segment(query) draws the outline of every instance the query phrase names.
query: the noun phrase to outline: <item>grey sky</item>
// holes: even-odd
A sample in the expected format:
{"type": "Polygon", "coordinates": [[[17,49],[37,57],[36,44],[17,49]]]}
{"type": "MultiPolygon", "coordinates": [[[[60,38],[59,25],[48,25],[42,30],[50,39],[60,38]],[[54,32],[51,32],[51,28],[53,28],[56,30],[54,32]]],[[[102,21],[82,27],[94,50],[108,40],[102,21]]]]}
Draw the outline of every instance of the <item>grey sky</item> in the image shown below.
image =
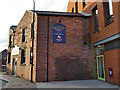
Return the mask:
{"type": "MultiPolygon", "coordinates": [[[[9,29],[11,25],[18,25],[19,22],[24,14],[26,10],[32,10],[33,6],[33,0],[1,0],[0,5],[0,24],[1,28],[0,29],[0,51],[3,51],[1,50],[7,49],[8,45],[8,41],[9,29]]],[[[69,0],[35,0],[36,2],[36,10],[47,11],[58,11],[63,12],[67,11],[67,7],[68,3],[69,0]]]]}

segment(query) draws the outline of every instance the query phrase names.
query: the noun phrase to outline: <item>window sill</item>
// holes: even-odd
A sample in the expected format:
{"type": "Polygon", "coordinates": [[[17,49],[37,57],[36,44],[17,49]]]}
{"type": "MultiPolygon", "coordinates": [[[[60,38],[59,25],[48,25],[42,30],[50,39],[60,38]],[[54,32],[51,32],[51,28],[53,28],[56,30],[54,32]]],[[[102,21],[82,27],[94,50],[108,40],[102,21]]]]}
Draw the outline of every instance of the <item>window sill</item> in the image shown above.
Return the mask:
{"type": "Polygon", "coordinates": [[[26,64],[24,63],[22,64],[20,65],[22,66],[26,66],[26,64]]]}
{"type": "Polygon", "coordinates": [[[114,20],[110,22],[105,24],[105,27],[114,22],[114,20]]]}

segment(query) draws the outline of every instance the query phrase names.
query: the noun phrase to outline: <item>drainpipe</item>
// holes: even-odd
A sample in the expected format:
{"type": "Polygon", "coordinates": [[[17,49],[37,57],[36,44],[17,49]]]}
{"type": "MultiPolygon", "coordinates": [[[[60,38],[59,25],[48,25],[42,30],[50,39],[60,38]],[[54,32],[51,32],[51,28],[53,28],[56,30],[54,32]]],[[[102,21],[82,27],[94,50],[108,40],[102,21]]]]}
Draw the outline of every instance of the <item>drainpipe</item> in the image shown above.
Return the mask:
{"type": "Polygon", "coordinates": [[[30,62],[31,66],[31,82],[33,82],[33,57],[34,45],[34,29],[35,17],[35,1],[33,0],[33,21],[31,33],[32,35],[31,34],[32,39],[32,43],[31,54],[31,58],[30,62]]]}
{"type": "Polygon", "coordinates": [[[47,82],[49,82],[48,74],[49,72],[49,15],[48,17],[48,22],[47,35],[47,82]]]}
{"type": "Polygon", "coordinates": [[[15,31],[13,31],[13,45],[12,45],[14,48],[14,43],[15,31]]]}

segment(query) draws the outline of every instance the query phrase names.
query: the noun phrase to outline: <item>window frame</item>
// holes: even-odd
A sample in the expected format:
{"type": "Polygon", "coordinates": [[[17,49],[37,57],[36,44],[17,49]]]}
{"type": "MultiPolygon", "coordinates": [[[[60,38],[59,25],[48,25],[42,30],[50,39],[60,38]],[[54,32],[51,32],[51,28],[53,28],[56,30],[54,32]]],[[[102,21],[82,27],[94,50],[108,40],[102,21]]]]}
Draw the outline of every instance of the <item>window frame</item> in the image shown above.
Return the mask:
{"type": "Polygon", "coordinates": [[[24,28],[22,31],[22,42],[26,42],[27,32],[27,28],[24,28]]]}
{"type": "Polygon", "coordinates": [[[103,2],[104,9],[105,21],[105,26],[106,26],[113,22],[114,21],[113,12],[113,7],[112,0],[111,1],[110,3],[110,0],[107,0],[107,2],[103,2]],[[111,7],[111,5],[112,5],[112,6],[111,7]],[[110,10],[110,8],[111,8],[111,9],[110,10]]]}
{"type": "Polygon", "coordinates": [[[9,47],[13,46],[12,45],[12,40],[13,36],[11,35],[10,34],[9,43],[9,47]]]}
{"type": "Polygon", "coordinates": [[[21,54],[21,64],[25,64],[26,58],[26,50],[22,49],[21,54]],[[24,56],[23,54],[24,52],[24,56]]]}
{"type": "Polygon", "coordinates": [[[95,28],[94,32],[100,31],[99,30],[98,17],[98,13],[97,4],[92,10],[93,17],[94,21],[94,30],[95,28]],[[97,13],[96,15],[96,11],[97,9],[97,13]]]}
{"type": "Polygon", "coordinates": [[[78,13],[78,0],[76,0],[75,6],[76,8],[76,13],[78,13]]]}
{"type": "Polygon", "coordinates": [[[11,54],[12,53],[8,52],[8,64],[12,63],[11,62],[11,54]]]}
{"type": "Polygon", "coordinates": [[[86,4],[86,0],[83,0],[83,9],[84,9],[87,3],[86,4]]]}

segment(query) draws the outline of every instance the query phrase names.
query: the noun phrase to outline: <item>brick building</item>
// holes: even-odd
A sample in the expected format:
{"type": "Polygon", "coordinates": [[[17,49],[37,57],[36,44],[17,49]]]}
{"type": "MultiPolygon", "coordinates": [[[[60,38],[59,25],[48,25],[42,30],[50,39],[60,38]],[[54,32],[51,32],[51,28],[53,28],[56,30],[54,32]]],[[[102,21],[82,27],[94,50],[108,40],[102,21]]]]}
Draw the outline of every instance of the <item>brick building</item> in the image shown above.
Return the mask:
{"type": "Polygon", "coordinates": [[[90,2],[88,0],[80,1],[82,0],[77,0],[72,2],[70,1],[69,0],[68,11],[69,12],[78,13],[82,13],[84,12],[92,14],[92,15],[90,18],[90,32],[91,42],[92,52],[94,59],[94,60],[96,63],[96,67],[97,71],[96,75],[100,81],[101,80],[106,81],[113,84],[120,85],[120,16],[120,1],[118,0],[118,2],[112,2],[112,0],[106,0],[106,2],[97,2],[97,0],[90,2]]]}
{"type": "Polygon", "coordinates": [[[6,69],[7,56],[7,49],[4,49],[4,50],[0,52],[0,71],[5,71],[6,69]]]}
{"type": "Polygon", "coordinates": [[[94,62],[91,56],[90,37],[90,33],[89,29],[90,25],[89,24],[90,14],[85,13],[83,14],[79,14],[60,12],[50,12],[35,11],[34,10],[35,14],[33,14],[33,11],[26,11],[26,12],[23,17],[19,23],[17,27],[15,27],[13,31],[10,27],[9,36],[8,59],[7,62],[7,73],[10,74],[16,75],[23,78],[34,81],[35,82],[58,81],[67,80],[74,80],[89,79],[93,79],[95,75],[94,70],[94,62]],[[34,41],[33,45],[32,45],[33,37],[32,31],[34,28],[34,41]],[[31,58],[33,58],[33,68],[31,68],[32,64],[31,62],[31,58]],[[33,48],[33,54],[32,51],[32,46],[35,46],[33,48]],[[75,27],[78,26],[80,27],[75,27]]]}

